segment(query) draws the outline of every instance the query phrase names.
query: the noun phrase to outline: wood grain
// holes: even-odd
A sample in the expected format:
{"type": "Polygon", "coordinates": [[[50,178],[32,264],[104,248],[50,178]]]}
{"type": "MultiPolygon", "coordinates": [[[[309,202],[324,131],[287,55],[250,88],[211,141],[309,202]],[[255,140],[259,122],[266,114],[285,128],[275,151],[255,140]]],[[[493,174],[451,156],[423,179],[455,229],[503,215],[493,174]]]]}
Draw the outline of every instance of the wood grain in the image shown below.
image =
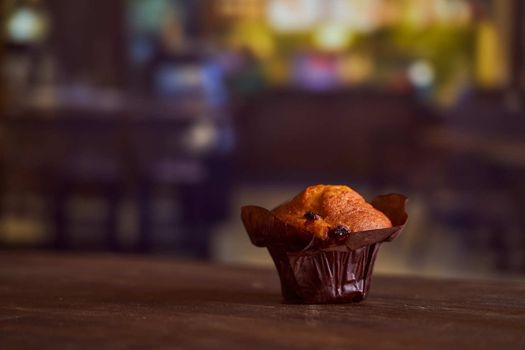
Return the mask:
{"type": "Polygon", "coordinates": [[[278,281],[275,271],[263,269],[186,263],[169,259],[134,257],[52,255],[48,254],[0,252],[0,349],[141,349],[145,348],[188,349],[275,349],[303,348],[308,349],[499,349],[525,349],[525,283],[515,282],[444,280],[378,276],[374,277],[370,297],[360,304],[328,305],[286,305],[281,303],[278,281]]]}

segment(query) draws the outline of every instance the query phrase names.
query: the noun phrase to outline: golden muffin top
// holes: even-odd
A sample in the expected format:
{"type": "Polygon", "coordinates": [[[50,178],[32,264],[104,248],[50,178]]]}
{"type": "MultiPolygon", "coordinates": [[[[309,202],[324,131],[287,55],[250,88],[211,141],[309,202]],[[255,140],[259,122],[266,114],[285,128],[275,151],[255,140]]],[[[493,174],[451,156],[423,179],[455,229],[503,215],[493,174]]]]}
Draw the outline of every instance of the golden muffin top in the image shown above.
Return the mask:
{"type": "Polygon", "coordinates": [[[343,237],[350,233],[369,230],[389,228],[393,225],[384,214],[365,201],[363,197],[348,186],[340,185],[316,185],[308,187],[290,201],[283,204],[272,210],[273,214],[286,223],[300,229],[310,232],[316,237],[320,239],[343,237]]]}

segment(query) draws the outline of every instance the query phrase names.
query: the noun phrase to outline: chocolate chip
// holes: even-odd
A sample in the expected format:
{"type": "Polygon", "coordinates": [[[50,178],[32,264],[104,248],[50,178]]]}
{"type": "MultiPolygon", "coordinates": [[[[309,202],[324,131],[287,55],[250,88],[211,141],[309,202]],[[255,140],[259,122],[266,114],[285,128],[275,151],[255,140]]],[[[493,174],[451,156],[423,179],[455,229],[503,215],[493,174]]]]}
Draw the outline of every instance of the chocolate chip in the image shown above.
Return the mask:
{"type": "Polygon", "coordinates": [[[349,228],[343,225],[339,225],[334,228],[333,228],[328,232],[328,236],[331,238],[338,239],[343,238],[348,235],[351,231],[349,228]]]}
{"type": "Polygon", "coordinates": [[[308,211],[304,214],[304,218],[310,221],[312,221],[320,219],[320,216],[312,211],[308,211]]]}

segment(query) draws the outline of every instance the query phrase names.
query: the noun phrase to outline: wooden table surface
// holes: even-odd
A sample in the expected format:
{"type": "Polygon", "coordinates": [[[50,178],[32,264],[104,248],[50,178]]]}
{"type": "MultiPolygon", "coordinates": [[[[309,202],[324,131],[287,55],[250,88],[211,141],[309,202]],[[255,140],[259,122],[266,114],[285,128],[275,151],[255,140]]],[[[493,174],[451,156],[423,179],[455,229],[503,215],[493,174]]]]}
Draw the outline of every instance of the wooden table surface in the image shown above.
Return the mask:
{"type": "Polygon", "coordinates": [[[286,305],[281,303],[277,276],[273,270],[239,267],[184,263],[165,258],[54,255],[38,253],[0,252],[0,349],[147,349],[152,348],[183,349],[338,349],[525,349],[525,283],[485,281],[438,280],[401,277],[374,276],[370,297],[360,304],[328,305],[286,305]]]}

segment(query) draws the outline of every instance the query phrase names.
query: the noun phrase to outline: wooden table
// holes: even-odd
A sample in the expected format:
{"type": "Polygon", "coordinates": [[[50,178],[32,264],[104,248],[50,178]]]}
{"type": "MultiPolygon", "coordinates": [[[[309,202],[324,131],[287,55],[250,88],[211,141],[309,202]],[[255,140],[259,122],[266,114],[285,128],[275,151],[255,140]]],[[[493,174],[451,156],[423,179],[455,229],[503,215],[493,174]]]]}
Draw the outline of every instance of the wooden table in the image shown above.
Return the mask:
{"type": "Polygon", "coordinates": [[[170,259],[133,257],[56,255],[35,253],[0,252],[0,349],[148,349],[152,348],[217,349],[290,349],[294,348],[325,349],[339,348],[344,349],[525,349],[525,283],[486,281],[436,280],[405,277],[375,276],[370,297],[362,303],[341,305],[283,305],[281,301],[276,273],[272,270],[243,267],[219,266],[178,262],[170,259]]]}

